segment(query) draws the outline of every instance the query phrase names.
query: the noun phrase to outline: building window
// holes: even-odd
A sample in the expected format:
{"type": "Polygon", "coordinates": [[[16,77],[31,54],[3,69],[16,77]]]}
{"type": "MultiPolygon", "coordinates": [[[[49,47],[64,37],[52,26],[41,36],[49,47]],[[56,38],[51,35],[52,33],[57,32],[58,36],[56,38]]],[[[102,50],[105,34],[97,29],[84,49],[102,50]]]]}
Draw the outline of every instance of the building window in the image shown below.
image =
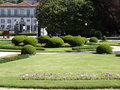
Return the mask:
{"type": "Polygon", "coordinates": [[[20,13],[22,17],[23,16],[25,15],[24,10],[25,9],[20,9],[20,13]]]}
{"type": "Polygon", "coordinates": [[[8,25],[7,28],[10,29],[11,27],[11,25],[8,25]]]}
{"type": "Polygon", "coordinates": [[[4,16],[5,14],[5,10],[3,9],[1,9],[1,15],[4,16]]]}
{"type": "Polygon", "coordinates": [[[27,22],[30,22],[30,19],[27,19],[27,22]]]}
{"type": "Polygon", "coordinates": [[[4,29],[5,27],[5,25],[1,25],[1,28],[4,29]]]}
{"type": "Polygon", "coordinates": [[[11,19],[9,19],[8,18],[7,23],[11,23],[11,19]]]}
{"type": "Polygon", "coordinates": [[[1,23],[5,23],[5,19],[1,19],[1,23]]]}
{"type": "Polygon", "coordinates": [[[14,16],[18,16],[18,10],[16,8],[14,11],[14,16]]]}
{"type": "Polygon", "coordinates": [[[8,16],[11,16],[12,15],[11,10],[12,9],[8,9],[8,16]]]}
{"type": "Polygon", "coordinates": [[[30,10],[28,8],[27,12],[27,16],[30,16],[30,10]]]}

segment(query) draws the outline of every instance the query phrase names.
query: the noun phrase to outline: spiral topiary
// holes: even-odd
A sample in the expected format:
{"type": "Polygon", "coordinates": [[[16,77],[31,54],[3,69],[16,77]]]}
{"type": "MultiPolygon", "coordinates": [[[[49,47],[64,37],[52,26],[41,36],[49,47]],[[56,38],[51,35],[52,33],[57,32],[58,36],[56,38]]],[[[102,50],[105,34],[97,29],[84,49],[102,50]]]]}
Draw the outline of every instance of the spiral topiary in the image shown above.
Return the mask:
{"type": "Polygon", "coordinates": [[[99,40],[95,37],[91,37],[89,41],[89,42],[93,42],[97,43],[98,41],[99,40]]]}
{"type": "Polygon", "coordinates": [[[59,37],[53,37],[50,39],[49,40],[46,44],[46,47],[60,47],[64,45],[64,41],[59,37]]]}
{"type": "Polygon", "coordinates": [[[36,48],[34,46],[30,45],[26,45],[22,48],[21,53],[22,54],[28,54],[32,55],[36,54],[36,48]]]}
{"type": "Polygon", "coordinates": [[[15,45],[15,46],[19,46],[21,42],[22,44],[25,39],[23,36],[16,36],[12,39],[12,43],[16,44],[15,45]]]}
{"type": "Polygon", "coordinates": [[[84,45],[85,42],[83,38],[81,37],[75,37],[73,38],[72,38],[69,44],[72,46],[80,46],[84,45]]]}
{"type": "Polygon", "coordinates": [[[111,54],[112,52],[112,48],[107,44],[101,44],[101,45],[97,47],[96,52],[99,54],[111,54]]]}
{"type": "Polygon", "coordinates": [[[32,37],[27,37],[24,41],[24,45],[30,44],[28,45],[36,46],[38,42],[38,40],[32,37]]]}
{"type": "Polygon", "coordinates": [[[46,35],[43,35],[39,37],[38,40],[39,43],[44,43],[49,42],[47,41],[51,38],[50,37],[46,35]]]}

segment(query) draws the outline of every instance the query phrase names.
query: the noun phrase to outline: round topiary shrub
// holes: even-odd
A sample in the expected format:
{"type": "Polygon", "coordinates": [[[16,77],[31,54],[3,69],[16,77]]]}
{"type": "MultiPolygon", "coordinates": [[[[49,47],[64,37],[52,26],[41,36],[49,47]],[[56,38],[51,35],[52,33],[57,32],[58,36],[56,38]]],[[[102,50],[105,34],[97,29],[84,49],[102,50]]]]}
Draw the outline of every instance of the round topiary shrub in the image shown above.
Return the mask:
{"type": "Polygon", "coordinates": [[[21,42],[22,44],[25,39],[23,36],[16,36],[12,39],[12,43],[13,43],[17,46],[21,45],[20,44],[21,42]]]}
{"type": "Polygon", "coordinates": [[[46,47],[60,47],[64,45],[64,41],[59,37],[53,37],[50,39],[49,40],[46,44],[46,47]]]}
{"type": "Polygon", "coordinates": [[[107,41],[107,40],[106,36],[103,36],[102,39],[103,41],[107,41]]]}
{"type": "Polygon", "coordinates": [[[89,41],[89,42],[93,42],[97,43],[98,41],[99,40],[95,37],[91,37],[89,41]]]}
{"type": "Polygon", "coordinates": [[[28,45],[36,46],[38,42],[38,40],[32,37],[27,37],[26,39],[25,37],[24,44],[25,45],[30,44],[28,45]]]}
{"type": "Polygon", "coordinates": [[[101,31],[96,31],[95,34],[95,38],[96,36],[99,40],[100,39],[102,38],[102,34],[101,31]]]}
{"type": "Polygon", "coordinates": [[[83,38],[81,37],[75,37],[73,38],[72,38],[69,44],[72,46],[80,46],[84,45],[85,42],[83,38]]]}
{"type": "Polygon", "coordinates": [[[74,36],[68,35],[65,36],[61,39],[63,39],[65,43],[69,43],[73,37],[74,36]]]}
{"type": "Polygon", "coordinates": [[[49,42],[47,41],[51,38],[50,37],[46,35],[43,35],[39,37],[38,40],[39,43],[44,43],[49,42]]]}
{"type": "Polygon", "coordinates": [[[88,41],[89,40],[85,37],[81,37],[84,39],[84,43],[85,45],[88,41]]]}
{"type": "Polygon", "coordinates": [[[30,45],[26,45],[22,48],[21,53],[22,54],[28,54],[32,55],[36,54],[36,48],[34,46],[30,45]]]}
{"type": "Polygon", "coordinates": [[[111,54],[112,53],[112,49],[109,45],[105,44],[101,44],[101,45],[97,47],[96,52],[99,54],[111,54]]]}

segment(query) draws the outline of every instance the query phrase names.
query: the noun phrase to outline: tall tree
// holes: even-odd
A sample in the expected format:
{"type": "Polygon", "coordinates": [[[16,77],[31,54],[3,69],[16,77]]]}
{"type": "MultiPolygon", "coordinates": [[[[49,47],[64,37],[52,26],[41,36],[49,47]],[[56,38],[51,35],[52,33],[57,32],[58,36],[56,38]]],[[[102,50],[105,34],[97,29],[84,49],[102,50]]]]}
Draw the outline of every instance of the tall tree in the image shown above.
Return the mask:
{"type": "Polygon", "coordinates": [[[38,7],[37,12],[37,16],[39,23],[41,27],[47,27],[47,31],[52,34],[54,35],[59,33],[63,34],[67,34],[76,35],[81,34],[81,33],[85,28],[85,23],[88,23],[89,27],[92,23],[91,19],[92,20],[94,16],[94,9],[91,5],[91,2],[83,0],[41,0],[43,1],[42,5],[38,7]]]}
{"type": "Polygon", "coordinates": [[[17,3],[19,3],[23,2],[23,0],[18,0],[17,3]]]}
{"type": "Polygon", "coordinates": [[[91,0],[94,4],[95,7],[98,14],[99,19],[102,21],[102,25],[104,26],[105,30],[105,32],[109,32],[110,34],[117,33],[117,34],[120,33],[120,0],[91,0]]]}

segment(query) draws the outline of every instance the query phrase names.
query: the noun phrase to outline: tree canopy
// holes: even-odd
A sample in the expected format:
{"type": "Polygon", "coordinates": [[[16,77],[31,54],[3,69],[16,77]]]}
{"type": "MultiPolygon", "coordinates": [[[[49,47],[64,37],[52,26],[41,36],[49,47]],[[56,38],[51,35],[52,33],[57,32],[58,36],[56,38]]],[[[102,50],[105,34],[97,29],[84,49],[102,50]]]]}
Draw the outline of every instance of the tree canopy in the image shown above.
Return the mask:
{"type": "Polygon", "coordinates": [[[42,4],[38,7],[37,12],[37,18],[39,22],[39,25],[42,27],[47,27],[48,34],[49,33],[53,35],[55,35],[59,33],[60,34],[64,34],[79,35],[81,32],[82,31],[86,28],[85,23],[87,23],[88,27],[92,26],[93,22],[92,21],[94,18],[95,13],[94,12],[94,7],[93,9],[92,4],[91,2],[87,0],[88,1],[82,0],[44,0],[44,1],[42,0],[42,4]]]}
{"type": "Polygon", "coordinates": [[[97,13],[99,14],[97,14],[99,18],[102,22],[102,26],[104,27],[105,32],[109,32],[111,34],[116,33],[114,34],[120,33],[119,29],[120,31],[120,0],[91,0],[93,3],[97,13]]]}

